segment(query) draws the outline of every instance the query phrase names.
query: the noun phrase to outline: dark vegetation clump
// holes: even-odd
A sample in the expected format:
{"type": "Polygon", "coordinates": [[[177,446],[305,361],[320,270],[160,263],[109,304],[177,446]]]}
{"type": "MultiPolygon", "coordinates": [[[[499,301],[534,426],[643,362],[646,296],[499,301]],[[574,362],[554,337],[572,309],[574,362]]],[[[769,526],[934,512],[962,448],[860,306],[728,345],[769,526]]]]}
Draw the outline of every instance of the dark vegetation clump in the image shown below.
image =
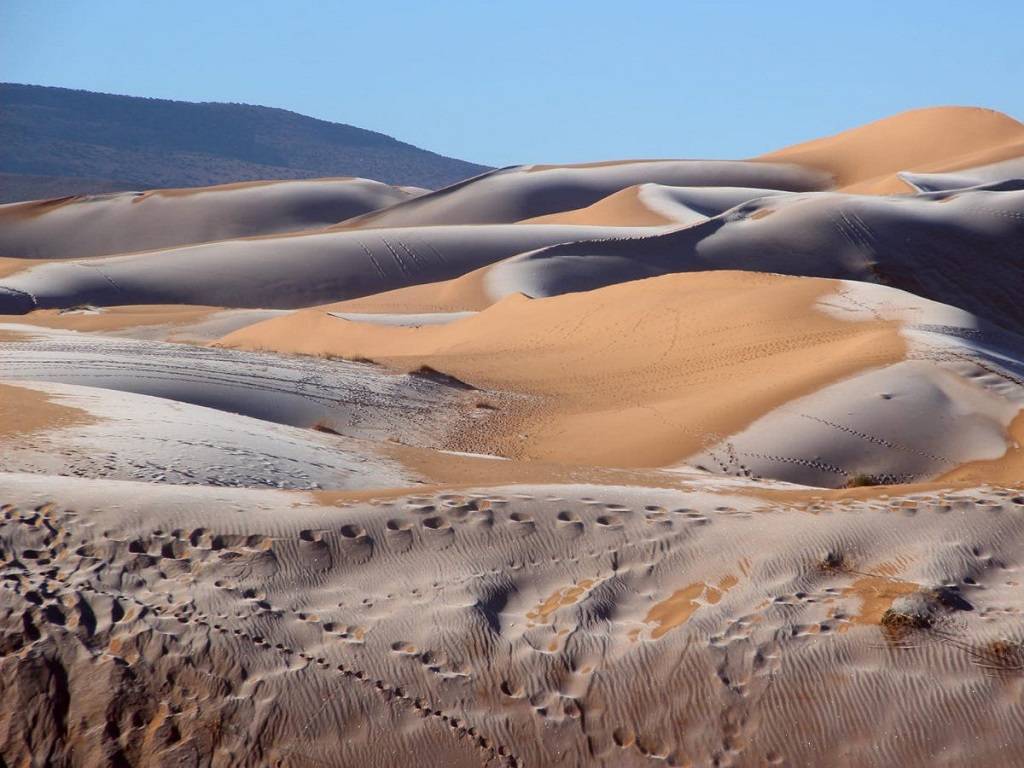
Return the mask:
{"type": "Polygon", "coordinates": [[[845,570],[848,566],[846,559],[843,553],[833,550],[829,550],[822,559],[819,564],[820,569],[826,571],[840,571],[845,570]]]}
{"type": "Polygon", "coordinates": [[[880,622],[883,627],[893,633],[902,634],[912,630],[920,630],[932,628],[932,621],[929,616],[917,613],[909,613],[893,608],[889,608],[882,615],[880,622]]]}

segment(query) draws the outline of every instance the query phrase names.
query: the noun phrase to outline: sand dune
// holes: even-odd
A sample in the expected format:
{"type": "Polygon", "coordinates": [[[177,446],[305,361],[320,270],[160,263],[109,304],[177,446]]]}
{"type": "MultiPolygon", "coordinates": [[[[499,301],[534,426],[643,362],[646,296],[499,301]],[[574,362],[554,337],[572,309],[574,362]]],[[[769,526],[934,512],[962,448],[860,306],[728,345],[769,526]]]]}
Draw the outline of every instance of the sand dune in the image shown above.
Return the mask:
{"type": "Polygon", "coordinates": [[[988,185],[1005,184],[1006,188],[1024,186],[1024,145],[1022,145],[1022,156],[990,164],[967,167],[953,172],[943,173],[920,173],[902,172],[898,174],[899,178],[920,192],[940,192],[988,185]]]}
{"type": "Polygon", "coordinates": [[[866,194],[898,194],[912,190],[896,175],[901,171],[928,173],[955,171],[1024,156],[1024,124],[998,111],[966,107],[940,107],[909,111],[834,135],[768,153],[758,158],[771,162],[794,163],[833,174],[837,185],[845,191],[866,194]]]}
{"type": "Polygon", "coordinates": [[[17,387],[6,386],[5,405],[41,422],[32,435],[0,436],[3,470],[39,473],[51,476],[74,476],[191,485],[254,487],[358,489],[411,486],[418,478],[378,452],[370,442],[314,430],[285,426],[209,408],[105,388],[21,381],[17,387]],[[49,411],[36,403],[39,395],[47,396],[49,408],[62,408],[58,418],[42,419],[49,411]],[[76,419],[60,418],[64,412],[81,413],[76,419]]]}
{"type": "Polygon", "coordinates": [[[209,187],[119,193],[0,205],[0,256],[36,259],[77,258],[156,249],[196,243],[317,228],[410,199],[424,191],[391,186],[365,179],[342,178],[292,181],[248,182],[209,187]]]}
{"type": "Polygon", "coordinates": [[[736,435],[691,459],[690,463],[729,473],[779,477],[809,485],[836,485],[848,482],[851,475],[887,482],[909,482],[950,473],[973,461],[1001,459],[1002,467],[990,475],[991,480],[1013,482],[1024,478],[1024,455],[1011,425],[1024,409],[1024,338],[988,326],[959,309],[922,300],[910,294],[857,282],[843,282],[837,293],[822,300],[819,306],[835,316],[863,321],[898,320],[907,346],[906,361],[859,374],[779,407],[736,435]],[[777,437],[787,435],[784,448],[777,437]]]}
{"type": "Polygon", "coordinates": [[[1024,544],[1024,125],[988,110],[949,108],[912,112],[752,161],[634,161],[507,168],[431,194],[352,180],[161,192],[0,207],[0,718],[0,765],[435,766],[1018,766],[1022,761],[1024,638],[1019,571],[1024,544]],[[349,219],[345,204],[377,209],[349,219]]]}
{"type": "Polygon", "coordinates": [[[1007,427],[1024,403],[1024,339],[986,326],[968,313],[881,286],[723,272],[667,276],[539,301],[513,295],[480,313],[443,324],[409,328],[341,314],[331,307],[303,311],[247,327],[225,337],[221,345],[375,360],[404,371],[426,365],[478,386],[539,397],[494,435],[470,437],[481,450],[514,457],[583,465],[660,466],[686,460],[713,470],[827,486],[841,485],[860,474],[905,482],[933,477],[972,460],[1001,457],[1007,450],[1007,427]],[[865,393],[859,412],[849,412],[859,392],[865,393]],[[931,414],[929,424],[914,427],[924,412],[931,414]]]}
{"type": "Polygon", "coordinates": [[[547,296],[670,272],[713,269],[738,269],[883,282],[940,302],[953,304],[1010,327],[1021,327],[1024,317],[1017,294],[1024,277],[1021,245],[1024,240],[1024,191],[972,190],[902,198],[840,195],[831,193],[775,196],[741,206],[701,224],[665,233],[593,243],[573,243],[546,248],[502,262],[484,272],[483,289],[492,300],[513,293],[547,296]]]}
{"type": "Polygon", "coordinates": [[[676,187],[654,184],[642,184],[619,191],[587,207],[528,219],[524,223],[571,224],[586,224],[598,226],[658,226],[700,223],[738,205],[762,197],[784,194],[777,190],[748,187],[676,187]]]}
{"type": "Polygon", "coordinates": [[[102,763],[113,746],[128,760],[179,761],[214,750],[224,765],[398,765],[412,753],[435,765],[552,765],[572,754],[597,765],[816,764],[840,765],[949,764],[1014,765],[1022,710],[1016,691],[1021,667],[1020,596],[1008,559],[1022,547],[1021,498],[1003,490],[934,492],[836,505],[829,514],[809,514],[821,505],[772,503],[737,494],[578,486],[521,486],[399,496],[383,501],[329,506],[309,493],[149,486],[141,503],[138,484],[5,475],[1,532],[23,557],[16,577],[4,579],[0,600],[22,631],[8,636],[0,672],[7,692],[2,749],[14,761],[40,755],[102,763]]]}
{"type": "MultiPolygon", "coordinates": [[[[322,426],[348,436],[384,440],[400,434],[406,443],[431,442],[453,416],[444,405],[462,396],[460,389],[424,376],[393,376],[371,365],[304,358],[287,358],[257,353],[244,353],[175,344],[96,336],[28,327],[32,334],[27,340],[6,341],[0,348],[0,380],[63,383],[158,397],[296,427],[322,426]]],[[[21,325],[0,328],[25,329],[21,325]]]]}
{"type": "Polygon", "coordinates": [[[18,314],[41,308],[66,308],[78,305],[183,304],[249,308],[292,308],[362,296],[409,285],[456,277],[473,269],[540,246],[585,239],[629,235],[629,229],[617,228],[496,225],[470,229],[454,226],[346,232],[310,233],[277,237],[225,241],[173,249],[78,261],[50,262],[0,279],[0,314],[18,314]]]}
{"type": "Polygon", "coordinates": [[[551,296],[674,272],[733,269],[880,282],[963,308],[1012,329],[1024,323],[1017,287],[1024,280],[1021,244],[1024,240],[1024,192],[1011,182],[993,188],[956,189],[905,197],[878,197],[825,193],[784,195],[756,198],[698,224],[657,231],[592,241],[561,244],[524,253],[445,282],[407,287],[346,302],[336,307],[341,312],[423,312],[480,310],[508,295],[551,296]]]}
{"type": "Polygon", "coordinates": [[[822,172],[785,163],[688,160],[656,160],[557,166],[519,166],[494,171],[379,212],[361,216],[340,224],[340,228],[376,228],[455,224],[509,223],[589,206],[614,193],[635,185],[649,183],[672,186],[720,186],[751,187],[790,191],[824,190],[829,181],[822,172]]]}

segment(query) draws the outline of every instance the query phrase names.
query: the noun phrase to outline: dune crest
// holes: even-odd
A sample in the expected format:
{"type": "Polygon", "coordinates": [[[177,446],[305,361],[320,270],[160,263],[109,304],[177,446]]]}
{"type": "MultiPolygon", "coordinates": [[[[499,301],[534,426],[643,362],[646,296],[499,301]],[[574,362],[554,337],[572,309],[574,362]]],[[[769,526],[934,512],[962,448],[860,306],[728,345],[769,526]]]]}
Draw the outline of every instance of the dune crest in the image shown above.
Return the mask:
{"type": "Polygon", "coordinates": [[[927,173],[948,172],[1024,156],[1024,124],[1000,112],[972,107],[936,107],[908,111],[824,138],[809,141],[762,155],[758,159],[771,162],[789,162],[831,173],[841,191],[864,194],[900,194],[913,190],[896,175],[901,171],[927,173]]]}

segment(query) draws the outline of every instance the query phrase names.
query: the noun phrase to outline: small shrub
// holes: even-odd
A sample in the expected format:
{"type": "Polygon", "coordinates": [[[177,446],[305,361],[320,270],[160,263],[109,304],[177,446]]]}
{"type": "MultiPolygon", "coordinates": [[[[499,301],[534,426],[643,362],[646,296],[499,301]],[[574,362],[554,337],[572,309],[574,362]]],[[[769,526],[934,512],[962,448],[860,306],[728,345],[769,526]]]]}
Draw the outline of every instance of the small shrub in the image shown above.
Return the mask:
{"type": "Polygon", "coordinates": [[[845,556],[840,552],[829,550],[819,564],[820,570],[829,571],[841,571],[847,569],[847,564],[845,556]]]}
{"type": "Polygon", "coordinates": [[[880,620],[881,625],[892,633],[899,635],[904,634],[912,630],[928,629],[933,625],[931,620],[927,615],[906,613],[890,607],[883,614],[880,620]]]}

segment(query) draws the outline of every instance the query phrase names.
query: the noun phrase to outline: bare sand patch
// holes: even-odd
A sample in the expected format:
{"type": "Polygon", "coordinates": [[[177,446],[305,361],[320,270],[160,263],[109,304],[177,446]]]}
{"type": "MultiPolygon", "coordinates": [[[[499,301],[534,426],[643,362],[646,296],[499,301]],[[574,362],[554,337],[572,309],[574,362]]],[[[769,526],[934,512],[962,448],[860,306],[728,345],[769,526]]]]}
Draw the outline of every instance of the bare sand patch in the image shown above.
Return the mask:
{"type": "Polygon", "coordinates": [[[35,260],[4,257],[0,257],[0,278],[9,276],[29,267],[40,263],[35,260]]]}
{"type": "Polygon", "coordinates": [[[52,430],[92,423],[96,420],[85,410],[64,405],[53,399],[46,393],[33,389],[4,383],[0,383],[0,439],[20,438],[32,433],[52,430]]]}

